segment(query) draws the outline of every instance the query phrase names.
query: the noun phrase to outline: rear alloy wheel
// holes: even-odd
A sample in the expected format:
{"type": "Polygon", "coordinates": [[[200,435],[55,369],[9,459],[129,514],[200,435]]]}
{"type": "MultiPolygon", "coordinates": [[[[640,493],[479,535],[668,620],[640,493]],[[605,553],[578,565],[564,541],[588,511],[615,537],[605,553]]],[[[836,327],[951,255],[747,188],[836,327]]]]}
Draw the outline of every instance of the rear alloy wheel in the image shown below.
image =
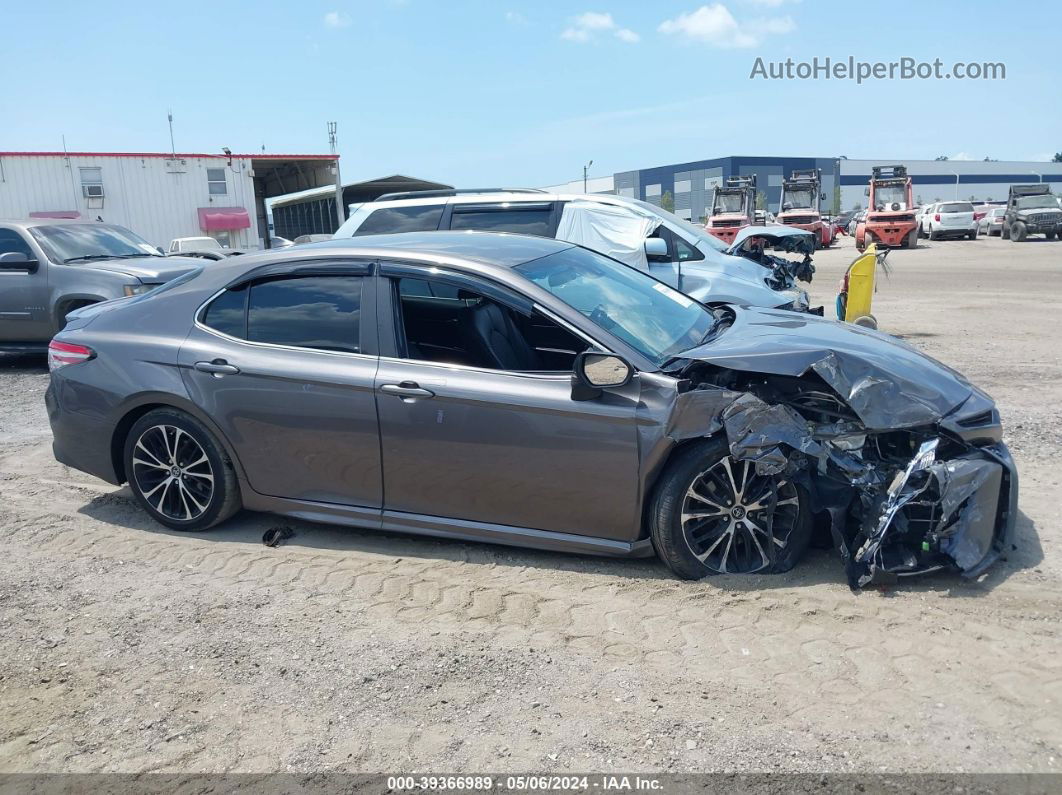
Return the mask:
{"type": "Polygon", "coordinates": [[[664,473],[654,498],[650,514],[652,540],[659,555],[674,573],[685,579],[699,579],[709,574],[777,573],[790,570],[807,547],[811,528],[805,497],[800,487],[786,478],[757,475],[754,462],[733,460],[721,438],[695,444],[672,463],[664,473]]]}
{"type": "Polygon", "coordinates": [[[125,470],[131,488],[138,502],[153,518],[170,528],[181,530],[204,530],[229,517],[242,507],[233,469],[222,448],[206,427],[190,416],[175,410],[161,409],[150,412],[135,423],[127,438],[125,448],[125,470]]]}

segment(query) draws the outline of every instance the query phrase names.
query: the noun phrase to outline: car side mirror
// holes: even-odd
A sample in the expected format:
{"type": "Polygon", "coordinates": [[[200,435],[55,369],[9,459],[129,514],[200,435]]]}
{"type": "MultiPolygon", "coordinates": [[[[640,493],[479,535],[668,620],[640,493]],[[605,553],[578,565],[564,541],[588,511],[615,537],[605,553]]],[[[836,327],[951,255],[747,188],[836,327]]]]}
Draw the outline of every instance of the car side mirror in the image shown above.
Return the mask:
{"type": "Polygon", "coordinates": [[[38,267],[38,260],[32,259],[22,252],[7,252],[0,255],[0,269],[5,270],[23,270],[32,273],[36,271],[38,267]]]}
{"type": "Polygon", "coordinates": [[[646,238],[644,245],[647,260],[652,261],[669,261],[666,241],[660,238],[646,238]]]}
{"type": "Polygon", "coordinates": [[[619,355],[590,351],[586,351],[577,355],[573,369],[572,400],[590,400],[599,397],[604,389],[622,387],[630,383],[634,374],[633,366],[619,355]]]}

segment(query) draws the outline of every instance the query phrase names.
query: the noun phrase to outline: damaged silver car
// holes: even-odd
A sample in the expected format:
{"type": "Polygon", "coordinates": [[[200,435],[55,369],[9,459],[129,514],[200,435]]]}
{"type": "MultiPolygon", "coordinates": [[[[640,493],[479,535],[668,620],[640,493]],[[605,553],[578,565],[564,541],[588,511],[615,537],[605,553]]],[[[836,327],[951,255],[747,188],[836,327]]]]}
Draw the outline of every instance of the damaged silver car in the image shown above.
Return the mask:
{"type": "Polygon", "coordinates": [[[57,460],[116,484],[125,482],[148,515],[174,530],[202,531],[222,522],[243,508],[371,529],[615,556],[659,555],[678,576],[787,571],[820,531],[839,552],[852,587],[947,567],[975,577],[1006,550],[1016,517],[1017,479],[993,401],[954,371],[889,336],[805,314],[731,305],[705,306],[643,272],[593,251],[543,237],[473,232],[438,232],[336,240],[223,261],[145,294],[78,310],[51,344],[47,402],[57,460]]]}

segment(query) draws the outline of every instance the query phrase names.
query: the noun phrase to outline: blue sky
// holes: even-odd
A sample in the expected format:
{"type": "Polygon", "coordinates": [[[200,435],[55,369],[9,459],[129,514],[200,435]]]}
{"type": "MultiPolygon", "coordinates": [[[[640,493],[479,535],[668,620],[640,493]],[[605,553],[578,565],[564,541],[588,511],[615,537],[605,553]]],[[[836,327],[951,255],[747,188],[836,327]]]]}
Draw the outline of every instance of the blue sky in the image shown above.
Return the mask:
{"type": "Polygon", "coordinates": [[[344,180],[402,173],[464,185],[544,185],[581,177],[583,163],[593,158],[592,175],[733,154],[927,158],[1047,159],[1062,148],[1062,78],[1057,41],[1062,25],[1062,3],[1035,3],[1012,15],[1004,2],[894,1],[886,14],[874,13],[872,3],[782,0],[539,2],[471,0],[274,0],[162,3],[62,2],[36,3],[6,0],[3,18],[6,34],[0,66],[0,150],[60,149],[63,134],[70,150],[165,151],[170,147],[165,112],[172,107],[178,150],[297,152],[327,152],[326,121],[337,121],[344,180]],[[755,60],[846,58],[870,61],[900,59],[1005,62],[1006,81],[768,81],[748,79],[755,60]]]}

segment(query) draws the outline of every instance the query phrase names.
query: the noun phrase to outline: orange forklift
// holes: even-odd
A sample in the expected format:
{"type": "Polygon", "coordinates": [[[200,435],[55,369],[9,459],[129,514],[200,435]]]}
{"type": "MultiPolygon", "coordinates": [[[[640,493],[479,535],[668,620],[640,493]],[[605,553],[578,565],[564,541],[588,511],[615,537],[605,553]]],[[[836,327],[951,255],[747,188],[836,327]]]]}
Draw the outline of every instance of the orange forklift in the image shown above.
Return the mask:
{"type": "Polygon", "coordinates": [[[711,214],[705,227],[706,231],[728,244],[732,244],[740,230],[755,223],[756,201],[756,175],[734,176],[727,178],[725,187],[716,188],[714,192],[711,214]]]}
{"type": "Polygon", "coordinates": [[[820,201],[826,197],[821,192],[821,173],[819,169],[794,170],[790,179],[783,181],[779,213],[775,219],[778,223],[812,232],[815,237],[815,248],[829,247],[833,241],[833,225],[823,221],[820,208],[820,201]]]}
{"type": "Polygon", "coordinates": [[[915,248],[917,244],[917,231],[912,194],[912,183],[904,165],[873,167],[867,194],[869,198],[866,216],[856,227],[856,244],[859,251],[863,251],[873,243],[888,247],[915,248]]]}

